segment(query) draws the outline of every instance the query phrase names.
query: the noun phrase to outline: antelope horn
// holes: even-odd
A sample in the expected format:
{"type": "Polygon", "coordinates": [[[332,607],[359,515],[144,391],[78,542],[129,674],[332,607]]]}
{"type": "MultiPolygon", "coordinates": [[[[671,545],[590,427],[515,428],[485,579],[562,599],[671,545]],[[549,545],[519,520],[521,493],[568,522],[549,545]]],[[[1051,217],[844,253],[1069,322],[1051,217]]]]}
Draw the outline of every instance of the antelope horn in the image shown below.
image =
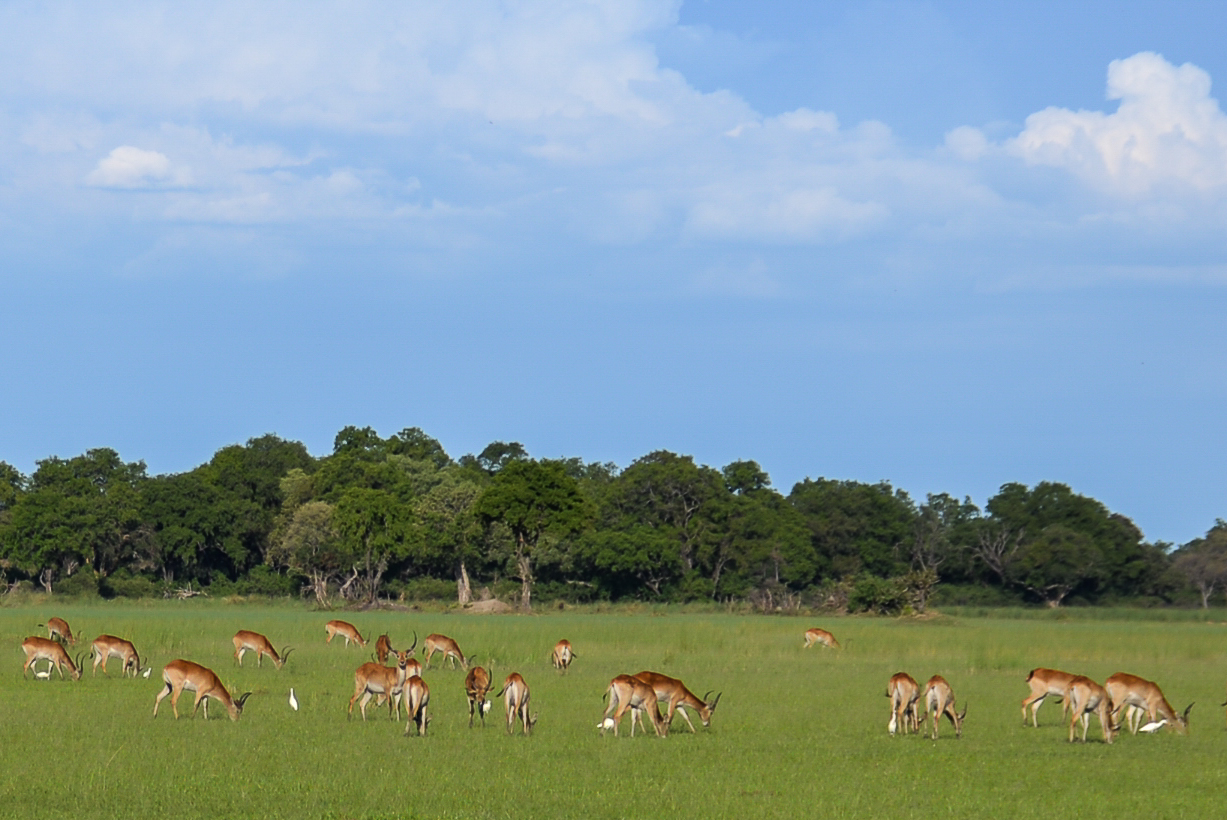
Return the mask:
{"type": "Polygon", "coordinates": [[[703,701],[706,702],[704,703],[709,702],[709,698],[712,693],[715,690],[708,690],[703,697],[703,701]]]}
{"type": "Polygon", "coordinates": [[[1186,721],[1190,710],[1193,707],[1194,703],[1190,703],[1183,712],[1183,716],[1186,721]]]}
{"type": "Polygon", "coordinates": [[[418,637],[415,629],[414,634],[414,638],[413,643],[408,651],[411,655],[415,649],[418,642],[418,637]]]}
{"type": "Polygon", "coordinates": [[[240,709],[242,709],[246,701],[253,692],[247,692],[242,695],[235,701],[235,705],[240,709]]]}
{"type": "Polygon", "coordinates": [[[295,650],[287,645],[287,646],[283,648],[281,655],[282,664],[284,664],[288,659],[289,654],[295,650]]]}
{"type": "Polygon", "coordinates": [[[715,701],[711,704],[710,708],[713,713],[719,701],[722,696],[722,692],[717,694],[715,701]]]}

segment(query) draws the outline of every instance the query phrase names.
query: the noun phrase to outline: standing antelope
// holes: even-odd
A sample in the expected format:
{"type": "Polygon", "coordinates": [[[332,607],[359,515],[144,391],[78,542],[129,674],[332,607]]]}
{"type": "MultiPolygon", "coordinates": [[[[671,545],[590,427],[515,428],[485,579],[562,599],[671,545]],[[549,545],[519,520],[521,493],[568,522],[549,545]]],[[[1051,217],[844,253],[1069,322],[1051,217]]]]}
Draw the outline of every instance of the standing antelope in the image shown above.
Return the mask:
{"type": "Polygon", "coordinates": [[[492,682],[489,672],[480,666],[474,666],[469,671],[465,680],[465,689],[469,705],[470,715],[469,728],[473,727],[474,715],[475,711],[479,714],[484,729],[484,719],[487,708],[487,695],[492,686],[492,682]]]}
{"type": "Polygon", "coordinates": [[[938,740],[940,719],[944,715],[948,717],[954,726],[956,733],[956,737],[961,738],[961,731],[966,712],[966,706],[961,714],[957,712],[953,692],[947,681],[941,675],[935,675],[927,682],[923,696],[926,703],[926,719],[932,713],[932,739],[938,740]]]}
{"type": "Polygon", "coordinates": [[[687,712],[687,708],[694,710],[698,715],[705,729],[710,726],[710,720],[722,694],[718,693],[714,699],[708,699],[711,694],[710,689],[702,700],[693,694],[680,680],[656,672],[644,671],[633,676],[651,687],[660,701],[667,701],[668,705],[666,722],[670,727],[676,713],[680,713],[686,721],[692,733],[696,731],[687,712]]]}
{"type": "Polygon", "coordinates": [[[889,733],[894,736],[901,721],[904,734],[919,731],[918,701],[921,693],[919,685],[916,680],[906,673],[899,672],[893,675],[889,681],[887,695],[891,701],[891,716],[888,726],[889,733]]]}
{"type": "Polygon", "coordinates": [[[48,620],[47,624],[39,624],[40,628],[44,626],[48,629],[49,639],[55,640],[75,646],[77,639],[73,634],[67,622],[61,618],[53,617],[48,620]]]}
{"type": "Polygon", "coordinates": [[[535,713],[530,716],[529,710],[530,694],[527,684],[519,673],[512,673],[506,679],[502,690],[496,696],[503,696],[505,701],[506,719],[506,726],[508,734],[512,734],[516,717],[520,719],[524,736],[531,735],[531,731],[538,718],[535,713]]]}
{"type": "Polygon", "coordinates": [[[552,660],[554,667],[558,670],[565,672],[571,663],[575,655],[569,640],[564,639],[559,641],[553,649],[552,660]]]}
{"type": "Polygon", "coordinates": [[[347,648],[352,642],[364,648],[368,644],[368,639],[363,638],[357,628],[353,625],[347,622],[339,620],[332,620],[325,625],[326,635],[326,643],[330,643],[333,638],[338,635],[344,638],[347,648]]]}
{"type": "Polygon", "coordinates": [[[261,634],[241,629],[233,638],[234,656],[241,668],[243,655],[248,651],[257,652],[258,667],[262,665],[262,657],[268,655],[279,671],[282,667],[293,650],[285,646],[279,655],[267,638],[261,634]]]}
{"type": "Polygon", "coordinates": [[[457,643],[451,638],[438,634],[431,634],[425,640],[423,649],[426,667],[430,667],[431,659],[436,652],[444,652],[445,662],[449,659],[452,661],[451,668],[455,668],[457,659],[466,670],[469,666],[457,643]]]}
{"type": "Polygon", "coordinates": [[[389,714],[391,720],[395,708],[396,719],[399,720],[399,700],[406,680],[410,660],[408,651],[396,652],[398,664],[391,668],[375,662],[368,662],[357,669],[354,678],[355,684],[354,693],[349,703],[347,716],[352,718],[352,709],[355,702],[362,696],[360,708],[363,720],[366,720],[365,708],[370,699],[376,695],[388,698],[389,714]]]}
{"type": "Polygon", "coordinates": [[[808,629],[805,633],[805,641],[804,648],[808,648],[816,643],[831,648],[837,649],[841,648],[839,643],[831,632],[817,627],[808,629]]]}
{"type": "Polygon", "coordinates": [[[179,659],[171,662],[165,666],[162,675],[165,686],[156,698],[153,713],[155,719],[161,702],[169,693],[171,697],[173,715],[178,719],[177,702],[184,689],[196,693],[191,717],[194,718],[197,710],[204,700],[204,718],[208,719],[208,699],[216,699],[226,708],[232,721],[237,721],[241,715],[245,703],[251,692],[245,693],[236,700],[232,698],[230,694],[213,671],[205,667],[190,661],[179,659]]]}
{"type": "Polygon", "coordinates": [[[1025,727],[1027,720],[1027,709],[1031,707],[1031,716],[1034,727],[1038,728],[1038,710],[1047,696],[1056,696],[1062,699],[1062,718],[1063,722],[1070,707],[1069,700],[1065,693],[1076,676],[1062,671],[1046,668],[1035,668],[1029,673],[1026,680],[1031,690],[1030,695],[1022,701],[1022,713],[1025,727]]]}
{"type": "Polygon", "coordinates": [[[377,640],[376,645],[375,656],[378,663],[386,665],[387,657],[395,651],[390,642],[390,637],[386,634],[382,634],[377,640]]]}
{"type": "Polygon", "coordinates": [[[130,667],[134,679],[141,670],[139,655],[133,644],[126,640],[108,635],[100,635],[92,643],[91,647],[94,657],[92,673],[95,677],[100,664],[105,675],[109,675],[106,664],[111,657],[121,658],[121,677],[125,677],[130,667]]]}
{"type": "MultiPolygon", "coordinates": [[[[80,654],[75,662],[68,654],[63,645],[51,639],[32,636],[27,638],[22,642],[21,647],[26,657],[26,661],[23,667],[23,680],[26,676],[27,670],[39,660],[49,660],[57,670],[62,680],[64,679],[63,667],[67,666],[70,671],[71,678],[75,681],[80,679],[83,665],[80,654]]],[[[36,676],[42,674],[36,669],[36,676]]],[[[47,672],[48,677],[50,673],[50,667],[47,672]]]]}
{"type": "Polygon", "coordinates": [[[404,698],[408,718],[405,731],[405,736],[409,735],[410,725],[416,725],[419,736],[424,736],[428,727],[429,719],[426,708],[429,702],[429,688],[420,676],[414,675],[407,680],[404,686],[404,698]]]}
{"type": "Polygon", "coordinates": [[[1111,700],[1106,690],[1088,677],[1076,676],[1072,681],[1066,695],[1071,707],[1071,719],[1069,727],[1069,741],[1074,742],[1077,724],[1081,721],[1082,727],[1081,741],[1085,743],[1091,712],[1098,716],[1104,740],[1108,744],[1112,744],[1114,728],[1110,715],[1111,700]]]}
{"type": "Polygon", "coordinates": [[[1125,673],[1116,673],[1107,679],[1104,686],[1111,701],[1113,725],[1119,727],[1121,711],[1128,707],[1135,707],[1135,713],[1127,715],[1131,730],[1136,735],[1141,713],[1136,710],[1145,710],[1152,723],[1160,716],[1171,724],[1182,734],[1187,734],[1188,716],[1193,704],[1189,705],[1182,714],[1177,714],[1164,696],[1157,684],[1137,676],[1125,673]]]}
{"type": "Polygon", "coordinates": [[[657,690],[638,676],[620,675],[611,680],[606,696],[609,700],[601,726],[601,736],[611,724],[616,738],[618,734],[620,721],[627,710],[631,710],[631,736],[633,739],[636,719],[642,724],[642,712],[647,713],[658,736],[663,737],[667,736],[668,722],[660,715],[657,690]]]}

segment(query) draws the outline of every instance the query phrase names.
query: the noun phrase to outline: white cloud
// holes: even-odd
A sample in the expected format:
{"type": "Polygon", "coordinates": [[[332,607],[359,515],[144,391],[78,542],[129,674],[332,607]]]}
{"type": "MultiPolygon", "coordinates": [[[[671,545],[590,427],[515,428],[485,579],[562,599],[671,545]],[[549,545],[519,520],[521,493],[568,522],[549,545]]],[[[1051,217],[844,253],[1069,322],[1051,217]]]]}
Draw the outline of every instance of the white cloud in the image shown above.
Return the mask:
{"type": "Polygon", "coordinates": [[[150,187],[172,181],[176,184],[185,184],[190,181],[190,175],[185,169],[173,169],[166,154],[129,145],[123,145],[112,150],[85,178],[86,184],[97,187],[137,189],[150,187]]]}
{"type": "Polygon", "coordinates": [[[1192,63],[1176,67],[1157,54],[1146,52],[1109,64],[1107,98],[1122,101],[1114,113],[1049,108],[1028,116],[1024,131],[1006,144],[1007,149],[1031,164],[1059,167],[1092,184],[1110,191],[1136,196],[1174,184],[1205,191],[1227,185],[1227,119],[1210,93],[1210,76],[1192,63]]]}

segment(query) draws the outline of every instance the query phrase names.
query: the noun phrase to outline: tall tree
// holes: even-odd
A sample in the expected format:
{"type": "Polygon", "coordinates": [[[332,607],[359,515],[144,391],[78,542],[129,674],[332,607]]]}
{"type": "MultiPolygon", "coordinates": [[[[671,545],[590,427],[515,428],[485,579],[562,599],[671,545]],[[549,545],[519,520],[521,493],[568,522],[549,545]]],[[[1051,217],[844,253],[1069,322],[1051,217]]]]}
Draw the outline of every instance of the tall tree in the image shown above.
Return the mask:
{"type": "Polygon", "coordinates": [[[333,515],[333,521],[342,545],[354,558],[353,571],[361,586],[361,598],[371,604],[376,600],[384,574],[390,563],[404,556],[406,549],[412,512],[386,491],[355,488],[345,492],[336,505],[333,515]]]}
{"type": "Polygon", "coordinates": [[[1227,521],[1218,518],[1214,527],[1209,530],[1204,538],[1194,540],[1180,548],[1173,556],[1176,568],[1183,573],[1199,592],[1203,608],[1208,608],[1209,601],[1214,592],[1227,586],[1227,521]]]}
{"type": "Polygon", "coordinates": [[[333,524],[333,507],[325,501],[310,501],[294,509],[288,524],[279,533],[269,551],[268,561],[275,566],[286,566],[306,577],[318,604],[325,607],[328,603],[329,586],[339,578],[340,573],[354,564],[352,554],[343,548],[339,534],[333,524]]]}
{"type": "Polygon", "coordinates": [[[915,508],[907,493],[893,488],[886,482],[875,484],[824,479],[812,480],[807,478],[793,487],[789,499],[804,517],[810,530],[813,546],[827,573],[836,577],[844,577],[867,571],[882,578],[899,574],[906,566],[899,560],[902,548],[913,538],[915,508]]]}

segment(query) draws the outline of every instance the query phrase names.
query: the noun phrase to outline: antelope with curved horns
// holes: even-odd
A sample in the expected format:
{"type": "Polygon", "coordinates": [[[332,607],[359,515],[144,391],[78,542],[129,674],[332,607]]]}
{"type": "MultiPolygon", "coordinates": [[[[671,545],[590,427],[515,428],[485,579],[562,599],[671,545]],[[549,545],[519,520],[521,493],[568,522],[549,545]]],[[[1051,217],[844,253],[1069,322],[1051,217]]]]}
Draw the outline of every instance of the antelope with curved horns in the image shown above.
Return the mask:
{"type": "Polygon", "coordinates": [[[521,721],[523,735],[531,735],[531,731],[537,720],[537,713],[529,714],[530,693],[529,688],[520,673],[512,673],[506,679],[502,690],[494,697],[504,696],[506,715],[506,726],[508,734],[512,734],[517,716],[521,721]]]}
{"type": "Polygon", "coordinates": [[[451,660],[451,668],[454,668],[457,660],[464,669],[468,670],[468,663],[455,640],[439,634],[431,634],[424,640],[423,651],[426,668],[430,667],[431,659],[436,652],[443,652],[446,660],[451,660]]]}
{"type": "Polygon", "coordinates": [[[571,644],[568,640],[564,639],[559,641],[553,649],[552,660],[555,669],[559,670],[565,673],[574,658],[578,656],[574,652],[571,644]]]}
{"type": "Polygon", "coordinates": [[[193,719],[202,702],[204,702],[204,718],[208,720],[208,699],[215,699],[225,707],[232,721],[238,721],[246,701],[252,692],[245,693],[237,699],[233,699],[218,677],[212,670],[190,661],[179,659],[171,662],[165,666],[162,675],[165,686],[156,697],[153,715],[156,718],[160,703],[167,695],[171,695],[172,712],[178,720],[177,703],[182,691],[186,690],[196,693],[191,716],[193,719]]]}
{"type": "Polygon", "coordinates": [[[241,668],[243,655],[248,651],[256,652],[258,667],[262,665],[262,657],[266,655],[274,662],[275,668],[279,670],[284,665],[293,649],[285,646],[279,655],[271,643],[265,636],[255,632],[245,630],[241,630],[233,637],[234,656],[241,668]]]}
{"type": "Polygon", "coordinates": [[[49,633],[48,638],[52,640],[58,640],[74,646],[77,642],[77,638],[73,634],[67,622],[60,618],[54,617],[49,619],[46,624],[39,624],[39,626],[47,628],[49,633]]]}
{"type": "Polygon", "coordinates": [[[1027,711],[1030,706],[1033,726],[1038,728],[1038,710],[1047,696],[1056,696],[1062,700],[1062,719],[1063,722],[1070,707],[1069,700],[1065,693],[1076,676],[1067,672],[1046,668],[1035,668],[1029,673],[1026,680],[1031,690],[1029,696],[1022,701],[1022,713],[1025,726],[1027,722],[1027,711]]]}
{"type": "MultiPolygon", "coordinates": [[[[84,653],[80,653],[75,661],[70,657],[62,644],[50,639],[33,636],[29,636],[21,643],[21,647],[26,657],[26,661],[23,667],[23,680],[28,669],[39,660],[49,660],[57,670],[62,680],[64,679],[63,667],[67,666],[70,671],[71,678],[75,681],[80,679],[83,666],[82,657],[84,653]]],[[[48,668],[48,677],[51,672],[48,668]]]]}
{"type": "Polygon", "coordinates": [[[647,712],[658,737],[667,736],[668,722],[660,715],[658,695],[654,687],[637,676],[620,675],[612,679],[604,696],[610,699],[601,724],[601,736],[605,733],[607,727],[612,726],[615,736],[618,736],[620,722],[627,710],[631,710],[631,736],[633,738],[636,720],[642,725],[642,713],[647,712]]]}
{"type": "MultiPolygon", "coordinates": [[[[1152,723],[1160,717],[1164,718],[1182,734],[1188,734],[1188,714],[1194,704],[1189,704],[1182,714],[1177,714],[1166,699],[1158,685],[1151,681],[1126,673],[1116,673],[1108,678],[1104,686],[1111,701],[1113,725],[1120,726],[1120,712],[1129,706],[1146,711],[1152,723]]],[[[1141,714],[1137,714],[1130,727],[1135,735],[1141,714]]]]}
{"type": "Polygon", "coordinates": [[[377,695],[387,699],[390,719],[399,719],[399,701],[407,678],[410,659],[408,651],[397,651],[397,667],[390,667],[374,662],[364,664],[356,670],[354,679],[355,683],[354,693],[349,703],[347,716],[352,719],[352,709],[355,702],[361,697],[360,709],[364,722],[366,719],[365,708],[370,699],[377,695]],[[395,718],[392,717],[395,708],[395,718]]]}
{"type": "Polygon", "coordinates": [[[427,730],[430,719],[427,715],[427,707],[430,697],[429,688],[420,676],[415,675],[406,680],[403,697],[408,718],[404,735],[409,736],[411,726],[416,725],[418,736],[424,736],[427,730]]]}
{"type": "Polygon", "coordinates": [[[919,732],[919,717],[918,702],[921,694],[919,684],[909,674],[900,672],[892,676],[888,685],[887,695],[891,701],[891,716],[888,726],[889,733],[894,736],[901,722],[904,735],[910,732],[919,732]]]}
{"type": "Polygon", "coordinates": [[[932,740],[938,740],[940,719],[944,715],[950,719],[956,731],[956,737],[961,738],[961,731],[966,712],[966,704],[962,713],[957,712],[953,692],[947,681],[941,675],[934,675],[926,684],[923,698],[926,704],[926,720],[932,714],[932,740]]]}
{"type": "Polygon", "coordinates": [[[694,710],[700,718],[702,725],[706,728],[710,727],[710,720],[723,693],[718,693],[711,699],[712,689],[701,699],[694,695],[680,680],[655,672],[645,670],[633,676],[653,688],[659,701],[668,701],[666,722],[670,727],[676,714],[680,713],[687,723],[692,733],[696,731],[686,709],[694,710]]]}
{"type": "Polygon", "coordinates": [[[330,643],[333,638],[339,635],[345,639],[346,648],[352,642],[364,648],[370,640],[363,637],[355,626],[347,622],[339,620],[331,620],[325,625],[326,635],[326,643],[330,643]]]}
{"type": "Polygon", "coordinates": [[[810,628],[805,633],[805,641],[804,648],[808,648],[814,644],[819,644],[829,648],[837,649],[841,648],[839,643],[831,632],[820,628],[810,628]]]}
{"type": "MultiPolygon", "coordinates": [[[[385,665],[389,656],[398,653],[391,644],[390,639],[387,634],[383,634],[376,640],[376,649],[375,654],[371,657],[379,663],[385,665]]],[[[414,639],[411,647],[406,651],[409,656],[414,655],[418,639],[416,631],[414,631],[414,639]]]]}
{"type": "Polygon", "coordinates": [[[92,642],[91,647],[94,658],[91,674],[95,675],[100,664],[105,675],[109,676],[106,664],[111,657],[121,658],[121,677],[125,677],[130,667],[134,679],[141,671],[140,658],[132,642],[114,636],[106,635],[100,635],[92,642]]]}
{"type": "Polygon", "coordinates": [[[1110,745],[1113,741],[1113,735],[1115,728],[1110,715],[1111,698],[1105,688],[1086,676],[1075,676],[1067,692],[1066,697],[1070,704],[1071,712],[1071,720],[1069,726],[1069,741],[1074,742],[1077,724],[1081,721],[1082,729],[1081,741],[1085,743],[1091,713],[1096,714],[1099,719],[1104,741],[1110,745]]]}
{"type": "Polygon", "coordinates": [[[469,728],[473,727],[475,711],[479,714],[484,729],[487,695],[492,686],[492,680],[489,672],[480,666],[473,666],[468,672],[465,681],[465,687],[470,713],[469,728]]]}

